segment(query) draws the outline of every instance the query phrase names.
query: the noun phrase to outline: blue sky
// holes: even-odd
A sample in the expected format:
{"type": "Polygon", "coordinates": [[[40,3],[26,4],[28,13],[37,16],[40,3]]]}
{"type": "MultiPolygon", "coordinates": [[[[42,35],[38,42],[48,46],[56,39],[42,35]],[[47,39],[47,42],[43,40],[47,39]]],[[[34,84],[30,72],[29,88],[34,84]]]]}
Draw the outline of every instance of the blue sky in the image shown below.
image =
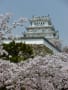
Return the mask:
{"type": "MultiPolygon", "coordinates": [[[[64,45],[68,45],[68,1],[66,0],[0,0],[0,11],[1,15],[3,13],[9,12],[13,13],[13,17],[12,20],[16,19],[15,20],[22,16],[25,17],[30,18],[35,15],[36,16],[47,16],[49,14],[51,18],[53,23],[56,30],[59,30],[60,38],[63,44],[64,45]]],[[[20,28],[18,27],[15,31],[14,29],[14,34],[18,35],[17,34],[19,33],[20,35],[21,33],[22,32],[24,28],[20,28]]]]}

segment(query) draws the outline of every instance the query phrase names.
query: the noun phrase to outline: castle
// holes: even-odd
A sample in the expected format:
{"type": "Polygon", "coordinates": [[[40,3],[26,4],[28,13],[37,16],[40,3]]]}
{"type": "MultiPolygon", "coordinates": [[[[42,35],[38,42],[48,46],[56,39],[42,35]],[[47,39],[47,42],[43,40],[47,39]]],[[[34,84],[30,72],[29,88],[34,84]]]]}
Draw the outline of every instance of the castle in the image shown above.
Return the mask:
{"type": "MultiPolygon", "coordinates": [[[[36,17],[38,16],[33,16],[32,19],[29,20],[30,24],[30,26],[26,27],[27,32],[25,32],[23,37],[16,39],[15,38],[16,42],[23,42],[24,43],[25,42],[27,44],[38,44],[36,45],[40,44],[38,45],[42,44],[45,45],[52,50],[53,50],[54,53],[61,52],[61,44],[59,38],[59,32],[55,30],[55,29],[51,21],[51,19],[49,15],[48,16],[44,16],[36,17]]],[[[6,41],[8,42],[11,40],[6,41]]]]}

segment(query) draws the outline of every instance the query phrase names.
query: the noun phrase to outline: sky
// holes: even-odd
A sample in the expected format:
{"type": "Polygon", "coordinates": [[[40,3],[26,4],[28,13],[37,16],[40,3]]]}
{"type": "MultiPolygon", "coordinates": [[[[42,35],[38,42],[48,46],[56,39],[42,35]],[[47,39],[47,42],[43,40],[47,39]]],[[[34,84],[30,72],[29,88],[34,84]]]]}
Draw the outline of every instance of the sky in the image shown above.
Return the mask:
{"type": "MultiPolygon", "coordinates": [[[[53,24],[56,30],[60,31],[59,32],[60,39],[62,43],[64,46],[68,46],[68,1],[66,0],[0,0],[0,14],[4,14],[8,12],[12,13],[13,15],[12,19],[11,20],[13,21],[19,18],[19,17],[23,17],[22,16],[27,18],[29,19],[33,17],[31,16],[47,16],[49,14],[51,18],[53,24]]],[[[24,29],[25,31],[25,27],[18,27],[18,28],[14,30],[14,34],[17,35],[22,33],[23,31],[24,29]]]]}

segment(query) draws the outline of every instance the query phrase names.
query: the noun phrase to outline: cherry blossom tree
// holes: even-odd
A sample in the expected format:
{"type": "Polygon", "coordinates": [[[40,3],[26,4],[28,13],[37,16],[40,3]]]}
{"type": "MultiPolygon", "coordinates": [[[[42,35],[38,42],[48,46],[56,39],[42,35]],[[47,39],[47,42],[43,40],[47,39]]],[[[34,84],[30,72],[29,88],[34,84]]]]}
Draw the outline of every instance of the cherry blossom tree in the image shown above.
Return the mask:
{"type": "Polygon", "coordinates": [[[13,63],[10,63],[10,61],[2,60],[0,60],[0,87],[4,87],[8,90],[68,90],[68,54],[64,53],[57,53],[59,54],[48,56],[50,55],[48,55],[44,57],[40,56],[36,56],[35,58],[27,60],[28,61],[21,62],[17,64],[13,63]]]}
{"type": "MultiPolygon", "coordinates": [[[[21,17],[16,21],[14,22],[10,25],[10,20],[12,16],[12,14],[11,13],[7,13],[5,14],[1,14],[0,17],[0,52],[1,50],[0,54],[1,56],[4,52],[6,54],[8,53],[4,50],[3,49],[2,42],[3,44],[3,39],[6,33],[12,34],[11,33],[11,31],[18,26],[23,26],[25,21],[26,23],[28,21],[27,18],[21,17]]],[[[10,37],[11,39],[13,38],[11,37],[10,37]]],[[[10,36],[12,36],[11,34],[10,36]]]]}

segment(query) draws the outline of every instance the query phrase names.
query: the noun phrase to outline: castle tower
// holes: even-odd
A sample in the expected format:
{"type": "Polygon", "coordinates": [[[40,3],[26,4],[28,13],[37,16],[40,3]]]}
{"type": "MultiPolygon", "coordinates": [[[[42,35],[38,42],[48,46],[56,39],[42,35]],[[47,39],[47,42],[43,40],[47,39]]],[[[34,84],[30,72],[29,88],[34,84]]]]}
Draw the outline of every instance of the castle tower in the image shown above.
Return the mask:
{"type": "Polygon", "coordinates": [[[56,31],[51,21],[51,19],[49,15],[47,16],[43,16],[39,17],[33,16],[32,19],[29,20],[30,24],[30,26],[26,28],[27,30],[27,32],[25,34],[26,37],[32,37],[30,38],[37,37],[35,38],[39,37],[43,37],[47,39],[56,46],[60,47],[58,46],[60,46],[59,35],[58,31],[56,31]]]}

